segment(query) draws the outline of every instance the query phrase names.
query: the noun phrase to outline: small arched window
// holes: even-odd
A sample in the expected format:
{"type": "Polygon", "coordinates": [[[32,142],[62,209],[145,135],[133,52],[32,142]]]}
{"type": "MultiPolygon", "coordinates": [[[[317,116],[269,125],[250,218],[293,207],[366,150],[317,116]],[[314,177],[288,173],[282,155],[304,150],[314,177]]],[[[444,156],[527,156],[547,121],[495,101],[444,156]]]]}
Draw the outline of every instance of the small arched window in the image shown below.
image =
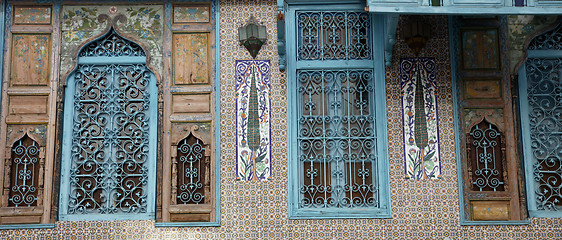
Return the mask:
{"type": "Polygon", "coordinates": [[[26,134],[14,143],[11,150],[12,151],[10,173],[10,192],[8,202],[8,206],[12,207],[25,206],[37,206],[39,193],[43,189],[38,186],[40,171],[39,171],[42,159],[40,159],[40,148],[37,142],[32,139],[26,134]]]}

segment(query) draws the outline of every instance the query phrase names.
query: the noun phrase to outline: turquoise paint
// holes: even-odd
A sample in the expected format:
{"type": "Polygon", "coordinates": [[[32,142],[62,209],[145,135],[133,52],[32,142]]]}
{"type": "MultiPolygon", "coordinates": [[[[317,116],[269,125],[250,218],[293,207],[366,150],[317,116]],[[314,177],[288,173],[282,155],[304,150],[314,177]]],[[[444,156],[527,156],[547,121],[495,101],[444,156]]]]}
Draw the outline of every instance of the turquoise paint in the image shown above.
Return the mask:
{"type": "MultiPolygon", "coordinates": [[[[327,10],[331,11],[346,10],[363,10],[361,5],[342,4],[336,5],[309,5],[289,4],[285,17],[287,28],[287,52],[290,57],[287,62],[287,93],[288,109],[287,113],[288,133],[288,160],[289,178],[288,189],[289,195],[288,199],[289,219],[314,219],[337,218],[391,218],[389,171],[387,150],[388,146],[386,110],[386,89],[384,61],[384,20],[382,16],[372,16],[373,24],[370,38],[373,42],[373,60],[354,60],[342,61],[338,60],[314,61],[296,61],[297,50],[296,45],[297,28],[295,18],[297,10],[327,10]],[[379,208],[364,208],[344,209],[340,208],[310,209],[298,209],[299,189],[299,166],[297,158],[298,145],[296,140],[298,126],[296,121],[298,102],[298,96],[295,90],[297,86],[296,79],[296,70],[317,69],[335,70],[339,69],[343,70],[352,69],[374,69],[374,78],[375,96],[370,100],[376,104],[375,113],[376,143],[378,159],[372,169],[377,169],[379,197],[379,208]]],[[[295,3],[302,3],[302,1],[289,1],[295,3]]]]}
{"type": "MultiPolygon", "coordinates": [[[[562,212],[538,210],[536,200],[536,184],[534,180],[534,160],[532,147],[529,113],[529,107],[527,87],[528,88],[526,74],[526,63],[520,67],[518,72],[520,117],[521,119],[520,123],[521,133],[523,165],[525,174],[525,180],[527,199],[527,206],[530,217],[553,218],[562,218],[562,212]]],[[[528,50],[528,58],[540,58],[547,59],[562,58],[562,50],[528,50]]]]}
{"type": "MultiPolygon", "coordinates": [[[[67,77],[66,82],[63,127],[63,138],[62,151],[60,193],[59,210],[59,219],[65,221],[102,220],[146,220],[155,218],[156,188],[156,172],[157,150],[157,135],[158,103],[157,99],[158,91],[155,74],[150,71],[150,82],[146,90],[149,94],[149,109],[148,152],[145,164],[148,171],[148,179],[146,185],[146,213],[132,213],[102,214],[98,213],[94,210],[90,213],[85,214],[81,213],[74,213],[70,214],[68,211],[71,191],[70,186],[70,174],[72,163],[72,152],[71,148],[74,140],[73,136],[74,110],[74,99],[75,93],[74,72],[67,77]]],[[[139,63],[139,57],[120,56],[118,57],[78,57],[78,64],[106,65],[115,62],[116,64],[131,63],[139,63]]],[[[87,44],[79,51],[81,53],[88,46],[99,39],[106,37],[107,33],[103,33],[100,37],[87,44]]],[[[146,57],[140,57],[145,60],[140,62],[146,66],[146,57]]]]}

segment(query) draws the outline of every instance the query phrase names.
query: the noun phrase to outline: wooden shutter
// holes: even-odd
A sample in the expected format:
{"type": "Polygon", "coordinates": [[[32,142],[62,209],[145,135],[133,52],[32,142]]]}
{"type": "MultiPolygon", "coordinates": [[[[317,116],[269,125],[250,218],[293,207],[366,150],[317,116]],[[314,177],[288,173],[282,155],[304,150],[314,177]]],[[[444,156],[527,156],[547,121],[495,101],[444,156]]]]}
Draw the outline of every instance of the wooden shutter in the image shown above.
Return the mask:
{"type": "Polygon", "coordinates": [[[458,31],[450,34],[457,34],[458,39],[457,84],[459,88],[459,111],[462,133],[462,172],[464,211],[467,215],[466,221],[497,221],[520,220],[524,218],[521,209],[518,170],[519,166],[517,148],[515,137],[515,126],[513,108],[511,104],[511,82],[508,76],[508,66],[504,52],[505,38],[501,37],[506,26],[502,25],[500,17],[485,17],[481,18],[465,17],[459,17],[457,23],[458,31]]]}
{"type": "Polygon", "coordinates": [[[157,220],[163,222],[216,222],[216,191],[215,126],[216,122],[215,115],[215,32],[214,5],[210,3],[172,5],[167,15],[170,24],[165,24],[165,37],[164,52],[168,54],[164,57],[163,88],[162,165],[161,174],[162,184],[159,190],[161,195],[157,220]]]}
{"type": "Polygon", "coordinates": [[[35,5],[18,5],[8,6],[6,13],[12,13],[6,26],[7,30],[5,36],[4,72],[2,78],[2,112],[0,124],[0,146],[4,148],[0,153],[0,171],[2,191],[0,193],[0,224],[53,223],[51,203],[53,191],[52,186],[53,181],[56,111],[56,96],[58,84],[58,41],[59,37],[58,16],[53,13],[53,7],[49,5],[35,5]]]}

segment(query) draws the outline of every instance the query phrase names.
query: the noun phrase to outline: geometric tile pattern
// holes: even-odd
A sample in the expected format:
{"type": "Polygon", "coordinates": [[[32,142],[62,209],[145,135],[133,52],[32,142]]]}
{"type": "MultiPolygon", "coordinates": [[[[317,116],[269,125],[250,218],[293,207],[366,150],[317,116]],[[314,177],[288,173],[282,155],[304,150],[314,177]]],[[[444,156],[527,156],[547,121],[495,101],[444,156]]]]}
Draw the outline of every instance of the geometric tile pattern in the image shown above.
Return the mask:
{"type": "MultiPolygon", "coordinates": [[[[434,180],[418,180],[404,179],[404,153],[402,141],[403,133],[399,59],[415,56],[403,40],[398,38],[394,47],[392,65],[386,69],[388,130],[392,219],[336,219],[288,220],[287,160],[287,129],[286,78],[284,73],[279,72],[276,51],[276,29],[277,9],[275,0],[221,0],[220,5],[221,97],[221,141],[220,145],[221,163],[221,227],[186,227],[154,228],[154,221],[127,221],[57,222],[54,229],[25,229],[0,231],[1,239],[12,239],[30,236],[49,239],[349,239],[562,239],[562,219],[531,219],[529,225],[517,226],[459,226],[459,206],[453,126],[453,113],[447,16],[425,16],[423,20],[430,25],[434,34],[418,56],[436,58],[436,87],[438,112],[440,113],[439,129],[442,172],[442,178],[434,180]],[[235,59],[251,59],[249,54],[238,42],[237,28],[243,25],[252,13],[258,21],[267,26],[268,42],[264,45],[257,58],[271,60],[271,122],[272,180],[243,182],[235,180],[236,155],[235,116],[235,59]]],[[[400,25],[407,16],[400,19],[400,25]]]]}

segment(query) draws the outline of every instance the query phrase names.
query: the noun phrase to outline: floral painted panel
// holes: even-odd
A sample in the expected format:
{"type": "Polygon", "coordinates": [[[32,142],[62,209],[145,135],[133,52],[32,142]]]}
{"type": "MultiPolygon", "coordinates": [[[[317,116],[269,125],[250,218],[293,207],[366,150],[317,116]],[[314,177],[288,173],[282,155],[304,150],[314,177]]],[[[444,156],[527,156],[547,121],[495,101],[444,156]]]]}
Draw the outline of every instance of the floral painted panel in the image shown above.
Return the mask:
{"type": "Polygon", "coordinates": [[[173,23],[206,23],[210,21],[210,6],[207,4],[199,4],[195,5],[179,6],[174,6],[173,15],[173,23]]]}
{"type": "Polygon", "coordinates": [[[271,177],[271,122],[270,118],[271,104],[270,93],[271,89],[270,80],[270,73],[271,65],[269,60],[236,60],[236,81],[235,85],[236,95],[236,141],[237,145],[236,156],[237,161],[236,170],[237,180],[243,180],[247,181],[256,180],[269,180],[271,177]]]}
{"type": "Polygon", "coordinates": [[[49,67],[51,46],[50,45],[51,38],[50,34],[13,34],[12,47],[12,65],[10,79],[12,86],[21,85],[39,85],[46,86],[49,81],[49,67]]]}
{"type": "Polygon", "coordinates": [[[421,179],[434,179],[441,178],[441,169],[439,145],[438,114],[437,109],[436,82],[435,68],[436,63],[434,58],[402,58],[400,65],[400,74],[402,93],[402,105],[403,109],[405,170],[406,178],[421,179]]]}
{"type": "Polygon", "coordinates": [[[14,13],[14,24],[47,24],[47,25],[51,24],[51,7],[49,6],[25,7],[15,6],[13,11],[14,13]]]}
{"type": "Polygon", "coordinates": [[[499,58],[498,37],[498,33],[496,29],[477,29],[473,30],[464,30],[462,33],[462,65],[465,70],[469,70],[488,69],[492,70],[499,69],[500,65],[499,58]]]}
{"type": "Polygon", "coordinates": [[[162,5],[106,5],[101,6],[90,5],[86,6],[63,6],[61,14],[62,18],[61,69],[61,74],[69,73],[75,63],[73,61],[78,48],[85,42],[92,39],[95,36],[101,36],[108,28],[108,24],[114,26],[121,34],[129,39],[142,44],[145,49],[150,55],[149,61],[149,66],[153,68],[156,73],[160,73],[162,69],[162,52],[163,18],[164,14],[162,5]]]}
{"type": "Polygon", "coordinates": [[[173,78],[175,84],[206,84],[209,82],[208,41],[208,33],[180,33],[176,34],[173,34],[173,78]]]}

